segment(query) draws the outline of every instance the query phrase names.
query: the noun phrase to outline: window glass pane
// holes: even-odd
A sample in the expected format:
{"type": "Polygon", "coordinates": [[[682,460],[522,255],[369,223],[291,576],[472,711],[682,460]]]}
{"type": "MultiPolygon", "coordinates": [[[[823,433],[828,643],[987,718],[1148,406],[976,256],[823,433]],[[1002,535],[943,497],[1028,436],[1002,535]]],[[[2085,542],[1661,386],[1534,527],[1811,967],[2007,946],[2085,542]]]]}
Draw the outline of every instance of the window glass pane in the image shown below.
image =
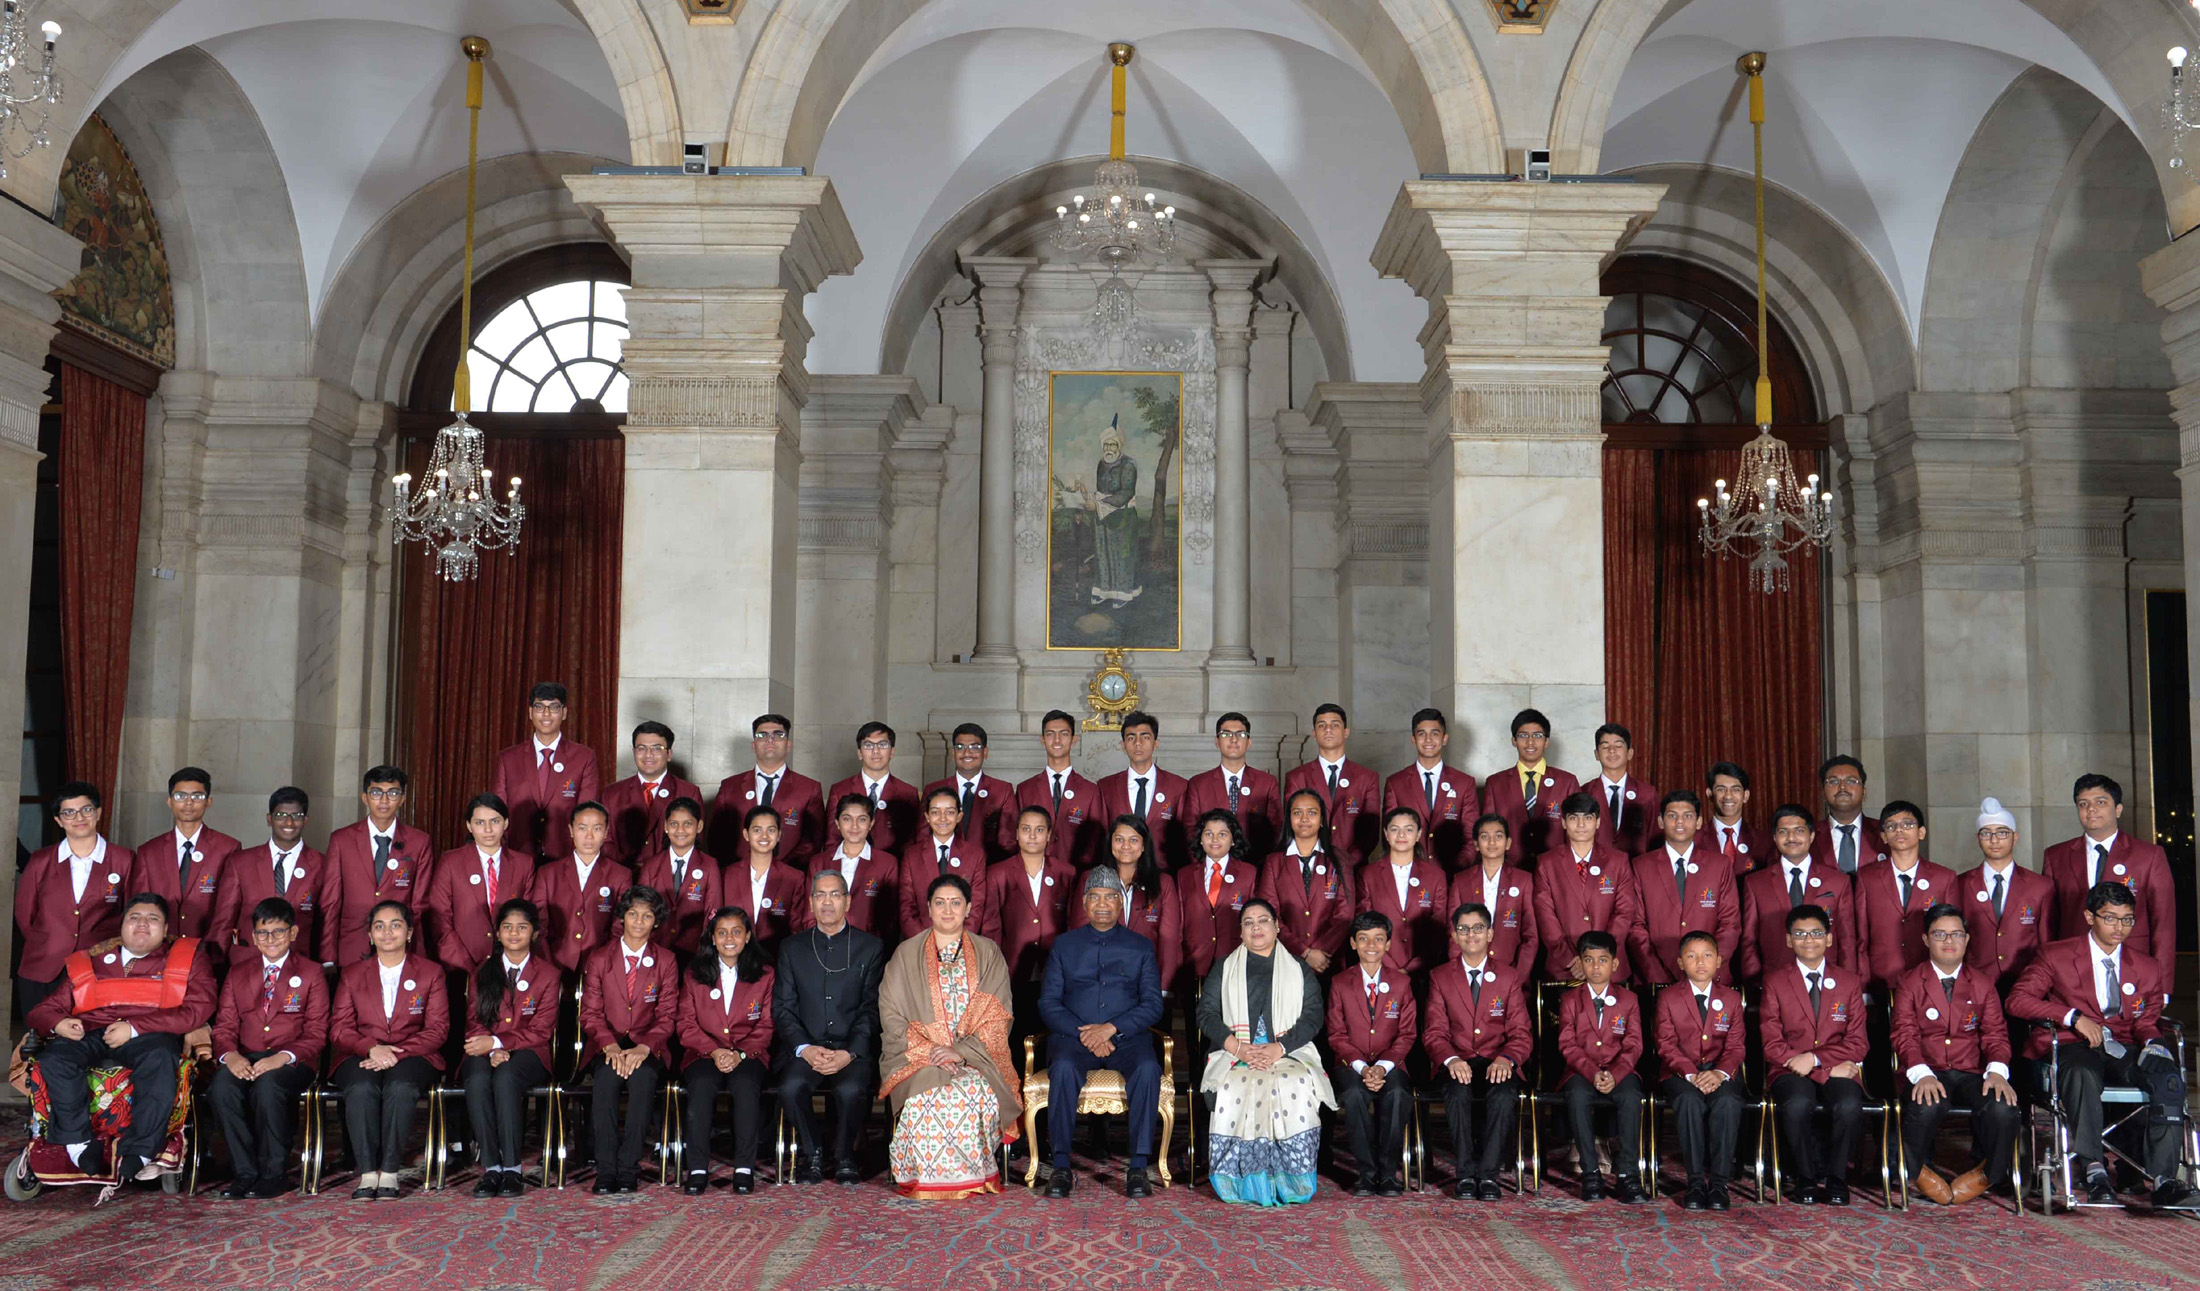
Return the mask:
{"type": "Polygon", "coordinates": [[[471,386],[472,409],[485,409],[499,371],[498,365],[477,349],[468,353],[467,364],[471,386]]]}
{"type": "Polygon", "coordinates": [[[615,376],[600,399],[606,412],[621,413],[628,411],[628,379],[622,371],[615,376]]]}
{"type": "Polygon", "coordinates": [[[593,312],[597,317],[617,320],[623,323],[628,319],[625,301],[626,286],[605,281],[594,284],[595,290],[593,312]]]}
{"type": "Polygon", "coordinates": [[[557,364],[557,357],[542,337],[534,337],[507,358],[507,364],[531,382],[540,382],[557,364]]]}
{"type": "Polygon", "coordinates": [[[508,306],[485,324],[477,327],[475,346],[491,356],[501,356],[508,353],[526,338],[536,327],[522,303],[516,302],[508,306]]]}
{"type": "Polygon", "coordinates": [[[606,321],[599,321],[594,324],[592,350],[593,357],[614,363],[620,362],[623,355],[623,346],[628,334],[626,326],[606,321]]]}
{"type": "Polygon", "coordinates": [[[608,411],[625,411],[626,382],[617,368],[627,333],[623,284],[578,280],[545,287],[506,307],[476,331],[476,343],[467,355],[475,408],[493,411],[566,412],[578,398],[600,398],[608,411]],[[588,366],[572,373],[571,383],[559,366],[586,361],[588,366]]]}
{"type": "Polygon", "coordinates": [[[573,321],[550,327],[546,333],[546,338],[558,361],[568,363],[588,356],[591,351],[589,334],[591,325],[585,321],[573,321]]]}
{"type": "Polygon", "coordinates": [[[618,372],[613,365],[597,360],[584,360],[566,367],[565,375],[581,398],[600,400],[605,387],[618,372]]]}
{"type": "Polygon", "coordinates": [[[554,285],[535,291],[528,299],[541,323],[547,325],[573,319],[585,318],[589,312],[591,283],[585,281],[573,281],[554,285]]]}
{"type": "MultiPolygon", "coordinates": [[[[535,388],[512,372],[504,371],[487,396],[486,410],[498,412],[520,412],[529,411],[535,388]]],[[[482,397],[477,390],[477,400],[482,397]]]]}

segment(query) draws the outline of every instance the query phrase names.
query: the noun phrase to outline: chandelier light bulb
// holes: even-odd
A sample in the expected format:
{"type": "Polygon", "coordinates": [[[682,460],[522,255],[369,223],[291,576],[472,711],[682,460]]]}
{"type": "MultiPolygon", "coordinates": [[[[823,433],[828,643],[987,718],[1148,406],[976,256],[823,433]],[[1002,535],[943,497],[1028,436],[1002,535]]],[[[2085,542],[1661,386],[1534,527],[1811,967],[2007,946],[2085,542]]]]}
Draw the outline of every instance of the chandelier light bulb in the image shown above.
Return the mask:
{"type": "Polygon", "coordinates": [[[1156,195],[1151,192],[1144,193],[1144,201],[1150,206],[1156,202],[1156,195]]]}
{"type": "Polygon", "coordinates": [[[1085,203],[1086,199],[1083,194],[1075,194],[1072,199],[1073,204],[1081,209],[1085,203]]]}
{"type": "Polygon", "coordinates": [[[1058,217],[1065,217],[1068,213],[1068,207],[1064,206],[1058,205],[1056,211],[1058,217]]]}
{"type": "Polygon", "coordinates": [[[1139,226],[1138,221],[1134,219],[1127,221],[1126,227],[1130,230],[1135,231],[1139,226]]]}
{"type": "Polygon", "coordinates": [[[2172,69],[2180,69],[2184,66],[2188,56],[2188,50],[2182,46],[2173,46],[2167,52],[2168,61],[2172,69]]]}
{"type": "Polygon", "coordinates": [[[58,21],[48,20],[42,24],[41,29],[47,48],[52,49],[61,35],[62,29],[58,21]]]}

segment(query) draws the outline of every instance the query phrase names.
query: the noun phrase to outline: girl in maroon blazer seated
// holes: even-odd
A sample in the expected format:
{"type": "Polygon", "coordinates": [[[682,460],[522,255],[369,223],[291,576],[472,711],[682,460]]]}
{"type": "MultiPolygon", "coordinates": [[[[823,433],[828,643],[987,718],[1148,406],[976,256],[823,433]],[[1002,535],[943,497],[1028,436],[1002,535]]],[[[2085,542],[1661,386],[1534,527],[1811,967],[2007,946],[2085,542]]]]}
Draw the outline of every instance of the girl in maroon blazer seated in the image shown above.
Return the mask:
{"type": "Polygon", "coordinates": [[[420,1095],[439,1078],[450,1020],[443,967],[410,947],[414,929],[412,909],[400,900],[385,900],[370,908],[366,931],[374,953],[345,967],[339,980],[330,1032],[331,1046],[340,1060],[331,1077],[343,1094],[347,1130],[360,1173],[353,1200],[393,1199],[398,1196],[399,1169],[420,1095]]]}
{"type": "Polygon", "coordinates": [[[548,1082],[552,1040],[562,994],[562,973],[547,956],[534,957],[532,944],[541,925],[540,911],[530,900],[512,899],[501,904],[495,917],[500,953],[485,959],[470,981],[464,1058],[460,1072],[470,1124],[479,1142],[484,1175],[473,1190],[476,1197],[517,1197],[523,1193],[520,1163],[525,1104],[529,1091],[548,1082]]]}
{"type": "Polygon", "coordinates": [[[771,1007],[775,973],[766,963],[746,910],[731,905],[717,910],[708,928],[707,943],[693,958],[683,978],[679,1010],[679,1041],[689,1064],[684,1068],[686,1169],[683,1192],[693,1197],[707,1191],[709,1152],[717,1094],[723,1089],[732,1107],[734,1150],[733,1191],[743,1195],[753,1192],[763,1090],[768,1073],[773,1027],[771,1007]]]}

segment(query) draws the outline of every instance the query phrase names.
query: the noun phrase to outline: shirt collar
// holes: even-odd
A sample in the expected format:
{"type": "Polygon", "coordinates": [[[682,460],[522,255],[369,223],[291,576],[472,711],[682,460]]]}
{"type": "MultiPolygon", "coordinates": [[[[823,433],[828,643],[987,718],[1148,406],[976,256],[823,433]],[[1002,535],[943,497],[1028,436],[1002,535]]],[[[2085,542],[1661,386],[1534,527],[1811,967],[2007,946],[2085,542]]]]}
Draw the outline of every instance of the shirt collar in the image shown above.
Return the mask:
{"type": "Polygon", "coordinates": [[[373,838],[389,838],[394,842],[397,832],[398,822],[393,821],[388,831],[378,830],[370,818],[365,821],[368,829],[370,846],[373,838]]]}
{"type": "Polygon", "coordinates": [[[2112,832],[2106,839],[2094,840],[2088,837],[2085,846],[2089,861],[2096,853],[2099,847],[2106,844],[2112,856],[2119,832],[2112,832]]]}
{"type": "Polygon", "coordinates": [[[531,960],[531,951],[526,955],[515,966],[500,949],[499,956],[503,961],[508,972],[515,971],[524,972],[531,960]]]}
{"type": "Polygon", "coordinates": [[[495,853],[484,852],[476,845],[476,851],[481,865],[486,868],[494,861],[501,860],[501,848],[495,853]]]}
{"type": "Polygon", "coordinates": [[[967,789],[975,790],[979,785],[983,775],[982,770],[978,775],[966,777],[958,771],[955,777],[960,787],[967,789]]]}
{"type": "Polygon", "coordinates": [[[1346,764],[1346,758],[1341,756],[1333,760],[1317,755],[1317,761],[1325,773],[1333,769],[1341,774],[1346,764]]]}
{"type": "Polygon", "coordinates": [[[1782,857],[1780,862],[1783,867],[1790,870],[1799,870],[1807,874],[1812,858],[1806,852],[1801,858],[1793,859],[1782,857]]]}
{"type": "Polygon", "coordinates": [[[1942,981],[1954,981],[1960,977],[1962,970],[1961,964],[1954,972],[1943,972],[1936,963],[1928,959],[1926,962],[1932,965],[1937,977],[1942,981]]]}
{"type": "Polygon", "coordinates": [[[2092,953],[2090,957],[2097,964],[2099,960],[2106,958],[2116,960],[2120,967],[2120,959],[2121,945],[2112,950],[2101,946],[2089,930],[2087,937],[2092,953]]]}
{"type": "Polygon", "coordinates": [[[1628,779],[1624,773],[1617,781],[1613,780],[1607,775],[1600,775],[1600,780],[1608,796],[1611,790],[1616,789],[1624,790],[1628,779]]]}
{"type": "Polygon", "coordinates": [[[1816,972],[1822,976],[1829,971],[1826,961],[1822,960],[1817,968],[1813,969],[1805,964],[1798,956],[1796,960],[1799,973],[1804,977],[1806,984],[1811,973],[1816,972]]]}
{"type": "Polygon", "coordinates": [[[1675,868],[1679,868],[1687,864],[1692,855],[1693,845],[1692,839],[1686,850],[1676,850],[1674,845],[1669,842],[1665,844],[1665,848],[1671,861],[1675,868]]]}
{"type": "Polygon", "coordinates": [[[289,951],[281,958],[270,962],[263,956],[263,973],[270,970],[280,973],[287,961],[289,951]]]}
{"type": "Polygon", "coordinates": [[[295,858],[302,849],[302,837],[298,842],[294,843],[287,849],[280,846],[271,839],[268,845],[273,859],[287,862],[295,858]]]}
{"type": "Polygon", "coordinates": [[[78,857],[65,840],[58,848],[60,857],[72,864],[81,864],[87,866],[95,866],[104,860],[107,849],[107,842],[103,835],[95,835],[94,847],[88,856],[78,857]]]}
{"type": "Polygon", "coordinates": [[[125,969],[134,960],[145,957],[136,954],[124,946],[118,946],[119,962],[125,969]]]}
{"type": "Polygon", "coordinates": [[[668,845],[667,853],[672,863],[684,869],[689,863],[695,854],[696,849],[692,846],[684,853],[671,849],[668,845]]]}
{"type": "Polygon", "coordinates": [[[1321,849],[1318,840],[1314,845],[1313,851],[1309,853],[1302,853],[1298,851],[1298,839],[1294,836],[1286,844],[1284,849],[1286,853],[1303,860],[1313,859],[1321,855],[1321,849]]]}
{"type": "MultiPolygon", "coordinates": [[[[872,855],[872,848],[867,840],[856,855],[858,862],[870,859],[872,855]]],[[[845,859],[847,855],[843,844],[842,848],[836,849],[836,856],[845,859]]]]}
{"type": "Polygon", "coordinates": [[[562,731],[549,744],[542,743],[539,736],[531,737],[538,755],[538,762],[542,754],[547,753],[555,755],[562,744],[562,731]]]}
{"type": "Polygon", "coordinates": [[[867,773],[861,774],[861,778],[870,796],[882,796],[885,788],[891,778],[891,772],[876,779],[871,778],[867,773]]]}
{"type": "Polygon", "coordinates": [[[1715,984],[1698,985],[1691,979],[1683,979],[1688,981],[1694,995],[1700,999],[1708,999],[1715,988],[1715,984]]]}
{"type": "Polygon", "coordinates": [[[1379,966],[1374,973],[1369,973],[1363,964],[1359,970],[1362,974],[1364,984],[1370,986],[1379,985],[1381,977],[1381,970],[1379,966]]]}
{"type": "Polygon", "coordinates": [[[188,844],[195,849],[201,850],[199,840],[205,834],[205,827],[202,823],[197,834],[187,837],[179,827],[172,830],[173,835],[178,842],[179,851],[184,844],[188,844]]]}
{"type": "Polygon", "coordinates": [[[1516,775],[1524,776],[1531,772],[1539,777],[1547,775],[1547,759],[1540,759],[1532,764],[1521,762],[1516,763],[1516,775]]]}
{"type": "Polygon", "coordinates": [[[1462,956],[1461,964],[1464,971],[1471,972],[1479,971],[1485,976],[1490,976],[1494,974],[1493,956],[1487,955],[1478,965],[1468,965],[1462,956]]]}

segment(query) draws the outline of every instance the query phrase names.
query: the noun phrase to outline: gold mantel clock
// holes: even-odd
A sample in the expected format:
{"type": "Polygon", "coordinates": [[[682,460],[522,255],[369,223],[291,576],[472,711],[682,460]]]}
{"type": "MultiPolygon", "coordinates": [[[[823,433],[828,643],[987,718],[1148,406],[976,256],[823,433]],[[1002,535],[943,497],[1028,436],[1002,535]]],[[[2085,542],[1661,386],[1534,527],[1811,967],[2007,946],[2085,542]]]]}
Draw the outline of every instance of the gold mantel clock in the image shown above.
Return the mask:
{"type": "Polygon", "coordinates": [[[1087,703],[1093,715],[1083,721],[1085,731],[1116,731],[1121,729],[1123,718],[1140,706],[1140,690],[1138,681],[1127,666],[1127,651],[1121,648],[1110,648],[1100,653],[1098,666],[1088,682],[1087,703]]]}

